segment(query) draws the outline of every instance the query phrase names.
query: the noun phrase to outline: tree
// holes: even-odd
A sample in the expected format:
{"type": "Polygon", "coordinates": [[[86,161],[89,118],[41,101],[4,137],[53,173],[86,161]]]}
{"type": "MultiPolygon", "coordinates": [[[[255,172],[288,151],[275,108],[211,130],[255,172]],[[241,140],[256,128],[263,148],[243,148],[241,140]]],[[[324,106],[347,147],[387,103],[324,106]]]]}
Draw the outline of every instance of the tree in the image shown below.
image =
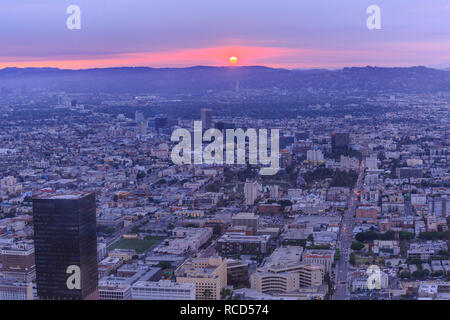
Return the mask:
{"type": "Polygon", "coordinates": [[[339,261],[340,259],[340,249],[338,248],[337,247],[335,253],[334,257],[334,261],[339,261]]]}
{"type": "Polygon", "coordinates": [[[400,278],[404,279],[406,278],[410,278],[411,276],[410,272],[408,271],[402,271],[400,274],[400,278]]]}
{"type": "Polygon", "coordinates": [[[419,238],[425,240],[450,240],[450,230],[443,232],[422,232],[419,234],[419,238]]]}
{"type": "Polygon", "coordinates": [[[224,298],[225,298],[231,295],[231,290],[226,288],[223,288],[221,292],[221,297],[224,298]]]}
{"type": "Polygon", "coordinates": [[[413,272],[412,275],[415,278],[420,279],[424,277],[424,272],[421,270],[417,270],[413,272]]]}
{"type": "Polygon", "coordinates": [[[157,181],[156,184],[165,184],[166,183],[166,179],[161,179],[157,181]]]}
{"type": "Polygon", "coordinates": [[[141,171],[139,171],[136,176],[137,181],[138,180],[143,180],[141,179],[145,178],[146,175],[145,172],[141,171]]]}
{"type": "Polygon", "coordinates": [[[101,226],[97,226],[97,232],[99,233],[103,233],[107,235],[114,233],[116,231],[114,227],[110,226],[105,226],[99,225],[101,226]]]}
{"type": "Polygon", "coordinates": [[[394,240],[395,238],[395,232],[393,231],[388,231],[384,233],[378,233],[372,230],[368,230],[370,231],[362,232],[358,233],[355,237],[356,241],[363,242],[377,240],[394,240]]]}
{"type": "Polygon", "coordinates": [[[16,208],[13,208],[9,210],[9,212],[4,216],[7,218],[11,218],[15,217],[16,212],[16,208]]]}
{"type": "Polygon", "coordinates": [[[158,267],[162,268],[163,269],[168,269],[172,267],[171,263],[167,261],[160,261],[157,266],[158,267]]]}
{"type": "Polygon", "coordinates": [[[434,277],[439,277],[443,276],[443,271],[435,271],[431,273],[431,276],[434,277]]]}
{"type": "Polygon", "coordinates": [[[332,281],[330,276],[328,272],[326,273],[325,273],[324,277],[324,281],[328,286],[328,291],[331,296],[333,293],[333,281],[332,281]]]}
{"type": "Polygon", "coordinates": [[[365,245],[361,242],[357,241],[353,242],[352,241],[351,249],[357,251],[359,251],[364,248],[365,245]]]}
{"type": "Polygon", "coordinates": [[[447,259],[449,256],[449,252],[446,250],[440,250],[438,254],[443,257],[444,257],[445,260],[449,260],[447,259]]]}
{"type": "Polygon", "coordinates": [[[212,298],[212,290],[210,289],[206,289],[202,292],[204,293],[202,294],[205,299],[208,300],[212,298]]]}
{"type": "Polygon", "coordinates": [[[350,255],[349,260],[350,264],[355,265],[356,260],[356,256],[354,252],[353,251],[350,255]]]}
{"type": "Polygon", "coordinates": [[[408,264],[421,265],[423,262],[425,262],[420,259],[415,258],[415,259],[410,258],[406,261],[408,264]]]}
{"type": "Polygon", "coordinates": [[[279,200],[278,203],[280,206],[284,207],[288,206],[292,206],[292,202],[289,200],[279,200]]]}
{"type": "Polygon", "coordinates": [[[315,250],[319,249],[320,250],[325,249],[323,250],[328,250],[330,249],[330,245],[326,244],[323,244],[319,245],[313,245],[306,248],[307,249],[311,249],[315,250]]]}
{"type": "Polygon", "coordinates": [[[399,234],[399,239],[402,240],[410,240],[414,238],[414,233],[409,232],[405,231],[400,231],[399,234]]]}
{"type": "Polygon", "coordinates": [[[211,192],[218,192],[220,189],[220,183],[218,181],[214,181],[214,182],[206,186],[206,191],[211,192]]]}

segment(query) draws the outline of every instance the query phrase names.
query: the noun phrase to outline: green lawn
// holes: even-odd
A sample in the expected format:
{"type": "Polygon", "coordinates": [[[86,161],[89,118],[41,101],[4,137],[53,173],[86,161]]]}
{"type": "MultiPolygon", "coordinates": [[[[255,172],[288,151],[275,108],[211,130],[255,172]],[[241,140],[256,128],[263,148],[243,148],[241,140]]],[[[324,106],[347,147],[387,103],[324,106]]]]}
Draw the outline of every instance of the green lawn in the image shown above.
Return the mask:
{"type": "Polygon", "coordinates": [[[158,244],[159,243],[165,238],[163,237],[148,237],[143,240],[135,239],[121,239],[114,244],[109,248],[109,250],[113,250],[117,248],[122,249],[135,249],[138,254],[142,253],[158,244]]]}
{"type": "MultiPolygon", "coordinates": [[[[355,264],[358,265],[369,265],[373,264],[373,258],[371,257],[362,257],[358,255],[356,255],[355,260],[355,264]]],[[[384,259],[382,258],[377,257],[376,260],[375,264],[378,265],[384,265],[384,259]]]]}

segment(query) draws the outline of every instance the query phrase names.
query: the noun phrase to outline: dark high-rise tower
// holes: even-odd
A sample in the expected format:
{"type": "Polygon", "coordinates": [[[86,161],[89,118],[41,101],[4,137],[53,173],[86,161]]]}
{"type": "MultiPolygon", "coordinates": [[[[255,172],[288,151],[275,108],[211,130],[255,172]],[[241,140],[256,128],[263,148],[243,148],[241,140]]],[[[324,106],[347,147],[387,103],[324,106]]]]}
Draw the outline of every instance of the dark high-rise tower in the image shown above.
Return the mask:
{"type": "Polygon", "coordinates": [[[157,116],[154,120],[154,126],[157,131],[168,126],[168,118],[166,117],[161,116],[157,116]]]}
{"type": "Polygon", "coordinates": [[[212,128],[212,110],[210,109],[201,109],[201,114],[202,128],[205,130],[212,128]]]}
{"type": "Polygon", "coordinates": [[[98,273],[96,231],[96,206],[94,193],[59,194],[41,195],[33,197],[33,210],[36,270],[37,293],[40,299],[96,299],[98,290],[98,273]]]}
{"type": "Polygon", "coordinates": [[[331,138],[332,152],[335,153],[345,153],[349,150],[349,146],[350,142],[349,133],[337,133],[333,132],[331,138]]]}

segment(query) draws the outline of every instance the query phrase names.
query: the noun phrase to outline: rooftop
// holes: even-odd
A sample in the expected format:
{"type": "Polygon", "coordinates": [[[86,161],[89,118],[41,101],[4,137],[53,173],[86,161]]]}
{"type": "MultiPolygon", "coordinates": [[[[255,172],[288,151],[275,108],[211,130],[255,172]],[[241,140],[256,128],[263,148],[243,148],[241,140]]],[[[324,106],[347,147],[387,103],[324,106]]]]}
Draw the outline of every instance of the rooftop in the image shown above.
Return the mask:
{"type": "Polygon", "coordinates": [[[42,199],[42,200],[46,199],[51,200],[77,200],[85,197],[89,195],[91,193],[89,192],[64,192],[60,193],[40,193],[36,195],[33,195],[33,199],[42,199]]]}

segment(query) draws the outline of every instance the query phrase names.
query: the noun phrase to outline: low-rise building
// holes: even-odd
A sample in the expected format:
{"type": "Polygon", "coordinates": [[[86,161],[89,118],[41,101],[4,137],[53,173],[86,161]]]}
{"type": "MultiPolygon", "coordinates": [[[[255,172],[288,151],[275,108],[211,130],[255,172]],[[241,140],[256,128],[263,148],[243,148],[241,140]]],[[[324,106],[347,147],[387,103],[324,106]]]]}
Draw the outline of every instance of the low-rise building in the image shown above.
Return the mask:
{"type": "Polygon", "coordinates": [[[220,257],[212,257],[208,258],[188,258],[181,266],[176,269],[175,273],[176,281],[179,283],[191,283],[195,284],[196,290],[196,300],[220,300],[221,291],[227,284],[227,260],[220,257]]]}
{"type": "Polygon", "coordinates": [[[13,278],[17,280],[28,282],[32,281],[36,278],[35,263],[35,253],[34,246],[30,244],[25,243],[21,243],[3,247],[0,251],[2,266],[2,271],[5,277],[13,278]]]}
{"type": "Polygon", "coordinates": [[[251,288],[257,291],[265,293],[284,293],[293,291],[303,287],[319,286],[323,284],[324,271],[324,267],[321,265],[298,262],[299,263],[285,264],[275,264],[267,267],[259,268],[256,272],[252,274],[250,280],[251,284],[251,288]]]}
{"type": "Polygon", "coordinates": [[[227,262],[227,285],[231,285],[236,286],[248,284],[249,280],[249,274],[248,276],[249,267],[248,263],[243,261],[237,260],[228,259],[227,262]]]}
{"type": "Polygon", "coordinates": [[[331,271],[332,265],[334,261],[335,252],[334,250],[318,249],[309,249],[304,252],[303,257],[303,261],[308,263],[312,263],[317,264],[325,266],[324,267],[325,272],[327,272],[331,274],[331,271]]]}
{"type": "Polygon", "coordinates": [[[196,292],[194,283],[184,283],[174,282],[167,280],[161,280],[157,282],[153,281],[138,281],[132,285],[131,290],[131,295],[133,300],[195,300],[195,294],[196,292]]]}
{"type": "Polygon", "coordinates": [[[394,240],[374,240],[373,243],[372,248],[372,252],[375,254],[386,257],[388,256],[395,255],[399,255],[400,251],[400,247],[398,241],[394,240]]]}
{"type": "Polygon", "coordinates": [[[132,278],[124,277],[106,276],[99,280],[99,284],[98,288],[99,292],[99,300],[131,300],[131,288],[132,278]]]}
{"type": "Polygon", "coordinates": [[[245,254],[263,254],[267,252],[269,245],[270,237],[269,235],[249,236],[242,234],[224,234],[217,242],[217,248],[218,252],[222,255],[245,254]]]}
{"type": "Polygon", "coordinates": [[[33,300],[33,291],[32,282],[27,282],[9,278],[10,279],[0,279],[0,300],[33,300]]]}
{"type": "Polygon", "coordinates": [[[287,293],[299,289],[300,287],[321,286],[325,272],[324,266],[317,264],[301,262],[303,248],[295,246],[287,246],[278,248],[274,251],[270,257],[266,258],[264,265],[256,270],[250,277],[251,289],[265,293],[287,293]]]}
{"type": "Polygon", "coordinates": [[[132,249],[119,249],[117,248],[109,252],[108,256],[113,258],[115,257],[125,261],[131,260],[136,254],[136,250],[132,249]]]}

